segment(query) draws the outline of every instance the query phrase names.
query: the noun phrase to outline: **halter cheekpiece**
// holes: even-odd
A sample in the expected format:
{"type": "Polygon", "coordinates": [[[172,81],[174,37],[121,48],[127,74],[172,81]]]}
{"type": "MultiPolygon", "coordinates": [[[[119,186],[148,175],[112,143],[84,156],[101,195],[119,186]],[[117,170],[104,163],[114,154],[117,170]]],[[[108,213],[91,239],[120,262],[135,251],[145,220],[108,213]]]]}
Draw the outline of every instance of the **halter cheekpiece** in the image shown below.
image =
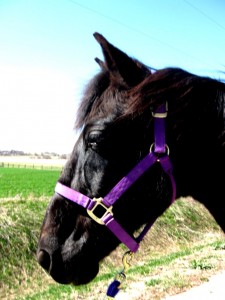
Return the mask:
{"type": "Polygon", "coordinates": [[[77,191],[58,182],[56,183],[55,192],[67,199],[80,205],[86,209],[88,214],[93,220],[102,225],[104,225],[124,244],[129,248],[131,252],[136,252],[139,247],[139,243],[141,242],[148,231],[152,226],[155,220],[147,224],[139,235],[139,236],[135,238],[126,232],[120,224],[114,219],[113,210],[113,205],[132,184],[146,171],[155,163],[159,163],[164,171],[170,179],[172,187],[171,205],[176,196],[176,186],[172,172],[172,165],[169,156],[169,149],[165,140],[165,119],[167,116],[167,104],[165,103],[160,106],[155,112],[151,112],[154,118],[154,142],[151,146],[148,155],[143,159],[125,176],[120,180],[104,198],[90,198],[77,191]]]}

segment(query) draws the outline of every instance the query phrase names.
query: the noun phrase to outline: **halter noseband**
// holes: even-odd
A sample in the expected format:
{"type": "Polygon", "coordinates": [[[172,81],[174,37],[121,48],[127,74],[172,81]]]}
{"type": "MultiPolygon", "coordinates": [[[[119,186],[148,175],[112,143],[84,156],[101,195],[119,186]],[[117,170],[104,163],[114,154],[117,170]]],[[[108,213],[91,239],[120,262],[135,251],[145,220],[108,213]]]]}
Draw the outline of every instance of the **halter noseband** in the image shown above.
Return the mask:
{"type": "Polygon", "coordinates": [[[148,231],[154,223],[156,219],[147,224],[137,238],[135,238],[127,233],[122,227],[114,218],[112,210],[114,204],[132,184],[156,162],[160,163],[162,168],[171,180],[172,190],[171,205],[176,196],[176,185],[172,173],[172,165],[169,156],[169,149],[165,141],[165,119],[167,115],[167,105],[163,104],[152,114],[154,118],[154,143],[151,145],[149,154],[137,164],[127,175],[122,178],[104,198],[94,198],[92,199],[58,182],[56,183],[55,192],[67,199],[80,205],[86,209],[89,216],[98,223],[107,226],[121,242],[129,248],[131,252],[136,252],[139,247],[139,243],[141,242],[148,231]]]}

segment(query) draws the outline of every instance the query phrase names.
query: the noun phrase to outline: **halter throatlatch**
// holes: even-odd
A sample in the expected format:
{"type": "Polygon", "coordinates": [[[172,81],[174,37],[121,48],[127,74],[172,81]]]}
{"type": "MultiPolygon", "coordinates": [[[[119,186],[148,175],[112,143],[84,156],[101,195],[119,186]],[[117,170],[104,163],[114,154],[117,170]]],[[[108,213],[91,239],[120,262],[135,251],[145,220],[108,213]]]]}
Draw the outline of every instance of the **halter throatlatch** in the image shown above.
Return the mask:
{"type": "Polygon", "coordinates": [[[155,221],[154,220],[147,224],[142,231],[136,238],[127,233],[119,223],[114,219],[113,210],[113,205],[133,183],[151,167],[155,162],[159,163],[164,171],[170,179],[172,187],[171,205],[176,196],[176,187],[172,172],[172,165],[169,156],[169,149],[165,140],[165,119],[167,115],[167,105],[163,104],[152,114],[154,118],[154,142],[151,146],[148,155],[137,164],[127,175],[122,178],[104,198],[90,198],[58,182],[55,188],[55,192],[64,197],[80,205],[86,209],[89,216],[99,224],[107,226],[119,240],[129,248],[131,252],[135,252],[139,249],[139,244],[142,240],[155,221]]]}

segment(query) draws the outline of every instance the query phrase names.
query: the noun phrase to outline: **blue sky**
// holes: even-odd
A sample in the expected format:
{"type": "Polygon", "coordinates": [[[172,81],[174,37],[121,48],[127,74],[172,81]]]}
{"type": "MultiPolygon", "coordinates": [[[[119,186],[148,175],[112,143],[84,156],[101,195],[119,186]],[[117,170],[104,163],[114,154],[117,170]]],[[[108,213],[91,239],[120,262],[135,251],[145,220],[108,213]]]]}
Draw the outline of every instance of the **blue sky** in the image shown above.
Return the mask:
{"type": "Polygon", "coordinates": [[[76,110],[83,88],[90,78],[99,70],[94,58],[102,58],[102,54],[99,46],[93,37],[95,31],[101,33],[113,44],[128,54],[155,68],[162,68],[170,66],[183,68],[196,74],[212,77],[218,79],[225,79],[225,75],[220,71],[225,71],[225,0],[123,0],[73,0],[0,0],[0,115],[0,150],[21,150],[31,152],[51,151],[61,153],[70,153],[76,139],[76,133],[73,128],[76,114],[76,110]]]}

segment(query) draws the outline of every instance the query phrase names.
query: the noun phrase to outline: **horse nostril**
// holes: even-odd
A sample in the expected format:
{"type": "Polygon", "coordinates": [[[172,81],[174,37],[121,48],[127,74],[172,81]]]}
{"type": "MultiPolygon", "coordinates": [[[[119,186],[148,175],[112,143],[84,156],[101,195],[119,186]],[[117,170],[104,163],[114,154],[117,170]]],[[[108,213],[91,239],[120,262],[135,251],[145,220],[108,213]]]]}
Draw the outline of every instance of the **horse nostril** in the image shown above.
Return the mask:
{"type": "Polygon", "coordinates": [[[51,261],[51,259],[49,253],[44,250],[40,250],[37,255],[37,259],[39,263],[44,269],[48,271],[50,267],[51,261]]]}

